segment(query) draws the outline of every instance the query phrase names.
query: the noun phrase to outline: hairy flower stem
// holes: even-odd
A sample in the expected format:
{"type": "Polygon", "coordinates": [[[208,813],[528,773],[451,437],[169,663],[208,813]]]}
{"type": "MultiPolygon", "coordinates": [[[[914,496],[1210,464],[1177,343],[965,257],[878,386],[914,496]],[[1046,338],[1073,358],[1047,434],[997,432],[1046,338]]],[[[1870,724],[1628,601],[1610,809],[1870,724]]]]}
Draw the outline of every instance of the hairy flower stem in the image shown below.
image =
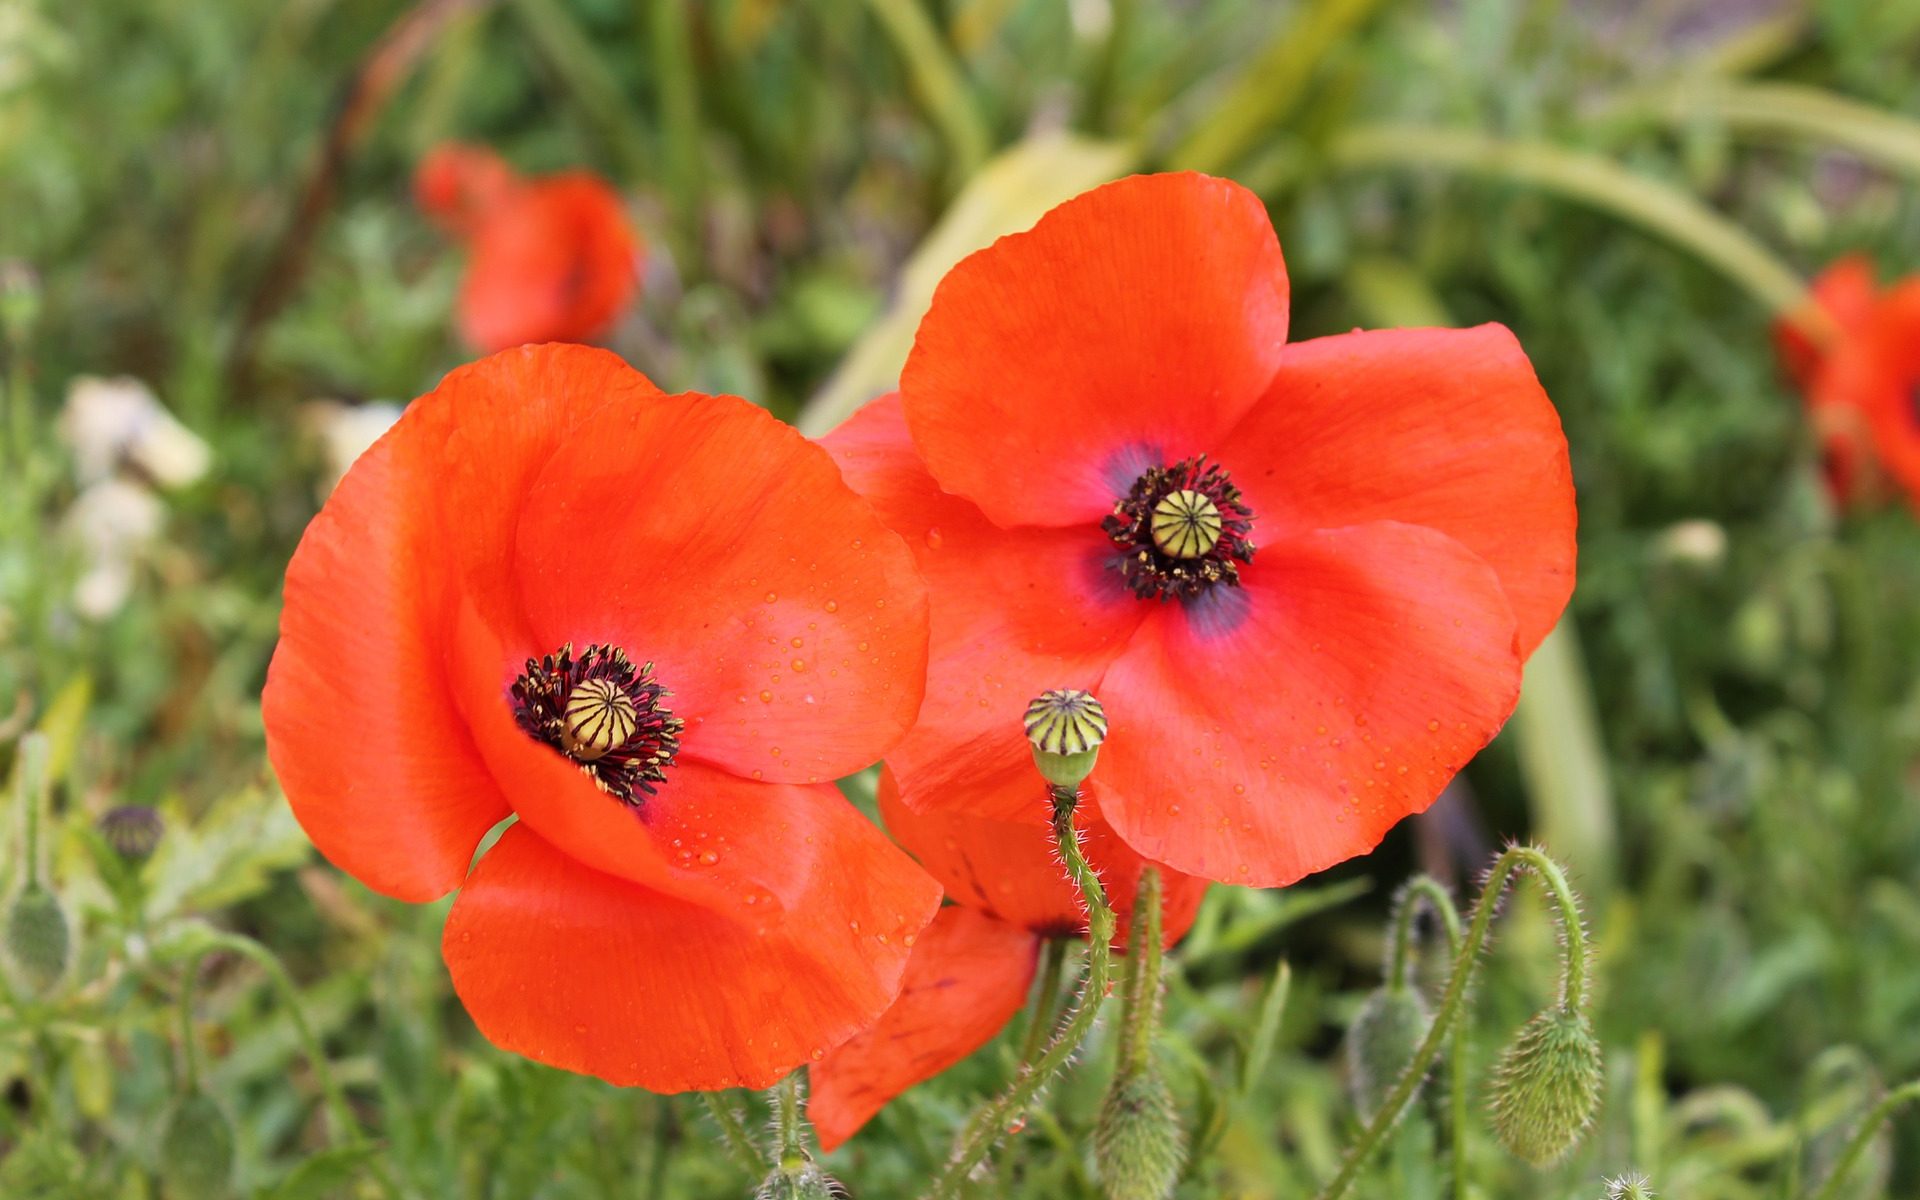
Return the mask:
{"type": "MultiPolygon", "coordinates": [[[[1445,933],[1449,955],[1458,955],[1463,935],[1461,918],[1449,892],[1433,876],[1422,874],[1411,879],[1397,896],[1393,912],[1393,935],[1387,972],[1389,987],[1408,987],[1413,946],[1413,929],[1423,902],[1435,913],[1445,933]]],[[[1465,1060],[1468,1031],[1464,1021],[1455,1029],[1447,1048],[1449,1063],[1449,1111],[1452,1193],[1456,1200],[1466,1200],[1468,1180],[1465,1130],[1468,1110],[1468,1091],[1465,1060]]]]}
{"type": "Polygon", "coordinates": [[[1148,1065],[1158,1024],[1162,962],[1162,888],[1158,870],[1149,867],[1140,877],[1128,942],[1128,972],[1122,994],[1121,1034],[1117,1074],[1122,1077],[1139,1073],[1148,1065]]]}
{"type": "Polygon", "coordinates": [[[739,1116],[717,1092],[701,1092],[700,1097],[721,1134],[724,1141],[740,1165],[756,1178],[763,1176],[769,1167],[765,1157],[746,1130],[739,1116]]]}
{"type": "Polygon", "coordinates": [[[927,1200],[951,1200],[977,1164],[985,1158],[1001,1135],[1072,1059],[1092,1025],[1107,991],[1115,918],[1098,875],[1087,862],[1073,820],[1078,800],[1078,789],[1050,786],[1053,805],[1053,829],[1059,855],[1069,876],[1080,891],[1088,911],[1089,947],[1086,976],[1077,1000],[1042,1053],[1022,1065],[1012,1086],[967,1121],[946,1166],[925,1194],[927,1200]]]}
{"type": "Polygon", "coordinates": [[[773,1099],[777,1123],[777,1164],[783,1168],[797,1168],[805,1165],[807,1158],[802,1131],[802,1100],[800,1088],[800,1073],[797,1069],[780,1082],[775,1091],[773,1099]]]}
{"type": "Polygon", "coordinates": [[[23,821],[23,840],[22,857],[24,869],[23,885],[29,889],[40,882],[39,826],[44,805],[50,750],[47,735],[37,732],[22,734],[15,746],[14,773],[16,794],[23,821]]]}
{"type": "Polygon", "coordinates": [[[1317,1200],[1336,1200],[1348,1192],[1359,1172],[1406,1110],[1419,1086],[1455,1026],[1466,1015],[1466,1001],[1501,895],[1518,870],[1531,870],[1543,879],[1556,908],[1563,935],[1563,965],[1560,1006],[1568,1013],[1585,1009],[1587,960],[1585,933],[1576,899],[1558,864],[1541,850],[1530,846],[1513,846],[1495,861],[1473,911],[1472,921],[1454,957],[1440,1007],[1426,1037],[1392,1090],[1346,1155],[1337,1174],[1318,1195],[1317,1200]]]}
{"type": "MultiPolygon", "coordinates": [[[[297,986],[276,955],[264,945],[240,934],[208,930],[195,940],[190,950],[179,998],[187,1081],[192,1087],[199,1083],[198,1051],[192,1019],[192,997],[204,958],[217,951],[226,951],[248,959],[266,973],[279,992],[319,1087],[335,1138],[349,1145],[362,1145],[366,1138],[327,1059],[323,1046],[304,1011],[297,986]]],[[[398,1188],[380,1155],[371,1156],[368,1163],[388,1196],[398,1195],[398,1188]]]]}
{"type": "Polygon", "coordinates": [[[1900,1108],[1920,1098],[1920,1080],[1914,1080],[1888,1092],[1865,1116],[1817,1192],[1812,1194],[1812,1200],[1838,1200],[1848,1176],[1881,1126],[1900,1108]]]}

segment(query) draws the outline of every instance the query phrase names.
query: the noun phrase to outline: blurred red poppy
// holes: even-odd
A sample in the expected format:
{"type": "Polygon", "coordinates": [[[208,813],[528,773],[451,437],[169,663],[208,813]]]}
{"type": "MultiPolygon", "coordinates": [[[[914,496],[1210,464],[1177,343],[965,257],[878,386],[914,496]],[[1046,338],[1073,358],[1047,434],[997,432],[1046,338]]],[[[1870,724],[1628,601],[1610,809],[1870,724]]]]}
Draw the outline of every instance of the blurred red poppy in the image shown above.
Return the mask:
{"type": "Polygon", "coordinates": [[[619,195],[601,179],[581,171],[520,180],[500,158],[484,148],[448,144],[429,155],[415,177],[419,205],[447,231],[468,243],[471,258],[459,297],[459,322],[463,338],[482,351],[534,342],[587,341],[604,333],[638,295],[641,243],[627,218],[619,195]]]}
{"type": "Polygon", "coordinates": [[[926,645],[924,596],[908,551],[843,484],[826,453],[739,398],[665,394],[610,353],[574,345],[509,350],[452,373],[357,461],[307,531],[289,567],[280,636],[263,699],[269,754],[298,820],[327,858],[378,892],[417,902],[460,888],[442,942],[456,991],[489,1040],[541,1062],[659,1091],[767,1085],[865,1027],[896,998],[912,938],[931,920],[940,889],[827,782],[872,762],[909,726],[921,696],[926,645]],[[508,817],[515,820],[474,865],[481,839],[508,817]]]}
{"type": "Polygon", "coordinates": [[[1522,662],[1558,619],[1574,583],[1575,509],[1565,437],[1523,351],[1505,328],[1359,332],[1287,346],[1288,285],[1279,245],[1259,199],[1234,183],[1191,173],[1128,178],[1089,192],[961,263],[940,283],[903,374],[901,394],[872,404],[826,440],[848,479],[908,541],[929,580],[934,648],[927,700],[913,733],[888,757],[909,808],[957,807],[1003,820],[1044,820],[1018,715],[1042,688],[1081,687],[1099,694],[1112,725],[1096,771],[1105,819],[1143,857],[1231,884],[1281,885],[1372,848],[1396,821],[1425,807],[1504,723],[1517,698],[1522,662]]]}
{"type": "MultiPolygon", "coordinates": [[[[809,1113],[824,1149],[830,1151],[850,1137],[898,1094],[959,1062],[997,1035],[1023,1006],[1032,984],[1038,952],[1047,938],[1086,936],[1085,911],[1042,826],[991,820],[957,812],[917,813],[900,802],[894,776],[883,770],[879,805],[889,831],[942,883],[951,902],[915,942],[900,997],[873,1027],[848,1040],[810,1068],[809,1113]]],[[[1115,943],[1125,942],[1139,878],[1149,864],[1128,848],[1098,817],[1099,791],[1093,787],[1083,799],[1079,820],[1087,858],[1099,875],[1121,922],[1115,943]]],[[[1163,869],[1163,937],[1170,946],[1186,933],[1196,916],[1208,882],[1163,869]]]]}
{"type": "Polygon", "coordinates": [[[1865,507],[1881,501],[1896,483],[1920,505],[1920,275],[1881,290],[1870,260],[1854,255],[1834,263],[1813,282],[1811,299],[1829,321],[1834,336],[1818,344],[1803,332],[1804,321],[1784,321],[1776,326],[1776,342],[1786,369],[1800,387],[1821,449],[1823,471],[1834,502],[1844,507],[1865,507]]]}

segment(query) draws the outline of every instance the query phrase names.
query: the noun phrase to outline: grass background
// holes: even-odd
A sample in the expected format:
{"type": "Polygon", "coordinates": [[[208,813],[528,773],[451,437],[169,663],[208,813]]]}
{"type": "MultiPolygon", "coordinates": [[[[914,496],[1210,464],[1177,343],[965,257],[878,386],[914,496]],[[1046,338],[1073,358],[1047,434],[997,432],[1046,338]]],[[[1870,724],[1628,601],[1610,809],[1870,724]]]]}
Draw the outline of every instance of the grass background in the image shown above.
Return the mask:
{"type": "MultiPolygon", "coordinates": [[[[0,1197],[185,1196],[157,1141],[182,1076],[176,998],[209,927],[254,936],[282,957],[336,1074],[402,1194],[425,1197],[718,1197],[752,1190],[696,1103],[623,1092],[511,1058],[482,1043],[450,994],[436,946],[445,906],[407,907],[374,896],[314,858],[264,769],[258,702],[286,558],[323,493],[310,402],[405,401],[469,356],[448,331],[458,257],[410,205],[411,166],[442,138],[484,140],[530,171],[586,164],[618,181],[652,245],[645,299],[610,343],[665,387],[739,392],[809,426],[886,385],[930,270],[1110,173],[1191,165],[1238,177],[1266,199],[1289,257],[1297,338],[1384,324],[1503,322],[1515,329],[1566,421],[1581,499],[1581,580],[1566,624],[1531,670],[1523,716],[1475,763],[1439,814],[1406,824],[1377,854],[1282,893],[1219,890],[1176,960],[1164,1056],[1190,1127],[1205,1134],[1181,1197],[1307,1195],[1352,1133],[1338,1038],[1377,974],[1387,896],[1417,868],[1466,884],[1503,837],[1538,836],[1575,867],[1594,928],[1610,1091],[1598,1131],[1566,1165],[1540,1173],[1505,1160],[1477,1119],[1469,1143],[1479,1196],[1588,1200],[1630,1168],[1675,1198],[1792,1197],[1818,1176],[1865,1099],[1920,1070],[1920,533],[1904,507],[1845,517],[1829,507],[1797,402],[1772,357],[1767,298],[1701,259],[1696,242],[1620,218],[1633,194],[1686,196],[1799,275],[1860,249],[1891,274],[1920,267],[1920,3],[1661,0],[1637,3],[1146,0],[517,0],[400,6],[368,0],[10,0],[0,11],[0,257],[26,291],[3,352],[10,403],[25,406],[30,440],[0,486],[0,703],[54,742],[53,878],[80,934],[73,972],[51,1000],[0,1002],[0,1197]],[[105,622],[76,616],[69,597],[80,560],[62,521],[77,491],[54,418],[74,375],[124,373],[146,380],[215,453],[207,478],[173,494],[129,604],[105,622]],[[1368,132],[1411,125],[1466,134],[1501,149],[1487,170],[1365,159],[1368,132]],[[157,858],[130,874],[87,837],[96,814],[123,802],[158,806],[168,827],[157,858]],[[1628,184],[1597,200],[1513,177],[1545,149],[1619,166],[1628,184]],[[426,32],[385,95],[357,75],[400,19],[426,32]]],[[[193,1009],[209,1089],[237,1131],[237,1196],[373,1196],[384,1187],[328,1121],[286,999],[254,963],[214,953],[193,1009]]],[[[1012,1067],[1011,1036],[899,1102],[828,1164],[862,1199],[912,1196],[962,1115],[1012,1067]]],[[[1086,1146],[1112,1051],[1104,1039],[1004,1151],[978,1196],[1096,1197],[1086,1146]]],[[[1477,1006],[1473,1074],[1551,990],[1555,944],[1537,903],[1511,905],[1477,1006]]],[[[1410,1120],[1360,1186],[1366,1197],[1444,1196],[1439,1112],[1410,1120]]],[[[1878,1143],[1846,1195],[1920,1194],[1920,1120],[1878,1143]]],[[[0,886],[19,880],[18,841],[6,841],[0,886]]]]}

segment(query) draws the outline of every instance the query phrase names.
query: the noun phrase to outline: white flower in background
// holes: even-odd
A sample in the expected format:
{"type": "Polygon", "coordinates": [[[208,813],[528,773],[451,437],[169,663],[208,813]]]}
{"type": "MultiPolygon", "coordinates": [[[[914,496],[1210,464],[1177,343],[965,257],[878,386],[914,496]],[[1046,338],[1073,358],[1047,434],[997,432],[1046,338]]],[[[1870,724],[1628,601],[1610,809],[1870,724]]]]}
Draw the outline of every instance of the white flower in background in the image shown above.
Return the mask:
{"type": "Polygon", "coordinates": [[[72,449],[80,482],[87,485],[110,477],[122,466],[129,466],[162,487],[180,487],[195,481],[207,472],[211,457],[207,444],[173,417],[144,383],[130,377],[102,378],[82,375],[70,382],[59,433],[72,449]]]}
{"type": "Polygon", "coordinates": [[[78,549],[85,567],[74,591],[74,605],[80,616],[100,621],[116,613],[126,602],[134,582],[134,562],[139,552],[158,538],[165,518],[162,503],[145,485],[123,479],[107,478],[90,484],[80,493],[65,517],[66,534],[78,549]]]}
{"type": "Polygon", "coordinates": [[[161,537],[166,510],[154,489],[186,486],[205,475],[212,460],[207,444],[173,417],[144,383],[130,377],[106,378],[79,376],[70,383],[58,430],[74,456],[76,478],[83,488],[66,515],[62,530],[77,552],[83,569],[72,598],[76,612],[84,618],[101,621],[119,611],[132,592],[139,557],[161,537]]]}
{"type": "Polygon", "coordinates": [[[306,419],[324,454],[327,472],[321,482],[322,499],[331,492],[354,462],[399,419],[402,409],[399,405],[381,400],[354,406],[327,399],[306,405],[306,419]]]}

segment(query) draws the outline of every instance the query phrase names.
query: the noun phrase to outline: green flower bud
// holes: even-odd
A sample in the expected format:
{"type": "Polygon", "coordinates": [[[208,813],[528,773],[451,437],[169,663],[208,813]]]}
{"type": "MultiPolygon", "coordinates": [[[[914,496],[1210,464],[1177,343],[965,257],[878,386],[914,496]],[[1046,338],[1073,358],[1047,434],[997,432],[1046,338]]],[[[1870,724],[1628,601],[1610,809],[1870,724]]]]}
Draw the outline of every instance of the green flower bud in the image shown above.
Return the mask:
{"type": "Polygon", "coordinates": [[[1368,996],[1348,1031],[1346,1046],[1350,1087],[1355,1108],[1362,1120],[1370,1119],[1391,1092],[1430,1030],[1432,1016],[1421,994],[1408,985],[1382,987],[1368,996]]]}
{"type": "Polygon", "coordinates": [[[233,1128],[216,1102],[205,1093],[197,1092],[181,1097],[167,1116],[160,1140],[160,1172],[169,1200],[210,1200],[227,1194],[233,1174],[235,1151],[233,1128]]]}
{"type": "Polygon", "coordinates": [[[793,1168],[786,1167],[776,1168],[756,1190],[755,1200],[846,1200],[849,1194],[843,1185],[823,1172],[809,1161],[804,1166],[793,1168]]]}
{"type": "Polygon", "coordinates": [[[1088,691],[1056,689],[1044,692],[1028,706],[1023,723],[1039,771],[1054,787],[1077,788],[1094,769],[1099,749],[1109,730],[1101,704],[1088,691]]]}
{"type": "Polygon", "coordinates": [[[64,974],[71,954],[71,936],[65,913],[56,896],[39,883],[29,883],[16,897],[7,915],[5,946],[15,977],[24,991],[43,996],[52,990],[64,974]]]}
{"type": "Polygon", "coordinates": [[[1100,1180],[1108,1200],[1162,1200],[1171,1195],[1185,1160],[1185,1138],[1171,1093],[1156,1071],[1150,1069],[1116,1078],[1102,1106],[1095,1132],[1095,1152],[1100,1180]]]}
{"type": "Polygon", "coordinates": [[[1501,1056],[1492,1083],[1492,1119],[1498,1137],[1512,1155],[1537,1165],[1548,1165],[1560,1159],[1576,1145],[1597,1112],[1603,1084],[1602,1052],[1587,1015],[1555,1007],[1542,1012],[1525,1025],[1501,1056]]]}
{"type": "Polygon", "coordinates": [[[1605,1200],[1654,1200],[1655,1195],[1646,1176],[1636,1172],[1618,1177],[1606,1181],[1607,1190],[1605,1200]]]}

